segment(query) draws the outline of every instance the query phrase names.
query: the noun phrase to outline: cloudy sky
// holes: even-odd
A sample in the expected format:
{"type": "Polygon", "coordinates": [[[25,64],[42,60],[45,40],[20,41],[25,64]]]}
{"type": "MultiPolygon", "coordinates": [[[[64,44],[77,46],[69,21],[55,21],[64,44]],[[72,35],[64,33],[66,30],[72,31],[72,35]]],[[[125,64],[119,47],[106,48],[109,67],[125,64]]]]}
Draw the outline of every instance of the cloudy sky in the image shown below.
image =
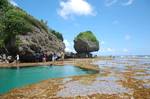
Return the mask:
{"type": "Polygon", "coordinates": [[[48,21],[48,26],[62,33],[64,37],[64,41],[66,45],[66,49],[64,50],[70,51],[74,51],[73,46],[73,42],[74,38],[78,33],[82,31],[91,30],[96,36],[100,42],[101,50],[96,54],[103,55],[130,55],[128,54],[137,55],[144,55],[149,54],[150,56],[150,45],[149,47],[150,39],[150,0],[11,0],[10,2],[14,5],[20,7],[35,17],[39,19],[43,19],[48,21]]]}

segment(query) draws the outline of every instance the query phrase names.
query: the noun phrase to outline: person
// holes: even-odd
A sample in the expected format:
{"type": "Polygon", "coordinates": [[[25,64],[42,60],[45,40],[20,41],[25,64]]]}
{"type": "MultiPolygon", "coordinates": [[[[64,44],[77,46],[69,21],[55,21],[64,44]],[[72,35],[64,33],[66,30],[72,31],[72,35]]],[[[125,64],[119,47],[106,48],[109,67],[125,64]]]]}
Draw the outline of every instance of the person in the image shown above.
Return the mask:
{"type": "Polygon", "coordinates": [[[59,58],[57,54],[55,52],[54,57],[55,55],[55,60],[59,60],[57,59],[59,58]]]}
{"type": "Polygon", "coordinates": [[[6,62],[6,54],[3,54],[3,56],[2,59],[3,57],[3,62],[6,62]]]}
{"type": "Polygon", "coordinates": [[[61,59],[64,60],[64,52],[61,52],[61,59]]]}
{"type": "Polygon", "coordinates": [[[48,57],[48,61],[52,61],[53,53],[50,53],[48,57]]]}
{"type": "Polygon", "coordinates": [[[52,60],[54,63],[55,59],[55,53],[53,53],[52,56],[52,60]]]}
{"type": "Polygon", "coordinates": [[[46,62],[46,56],[47,55],[43,54],[43,62],[46,62]]]}
{"type": "Polygon", "coordinates": [[[53,53],[52,58],[53,63],[55,60],[57,60],[58,57],[56,53],[53,53]]]}
{"type": "Polygon", "coordinates": [[[17,54],[16,57],[16,63],[19,63],[19,54],[17,54]]]}

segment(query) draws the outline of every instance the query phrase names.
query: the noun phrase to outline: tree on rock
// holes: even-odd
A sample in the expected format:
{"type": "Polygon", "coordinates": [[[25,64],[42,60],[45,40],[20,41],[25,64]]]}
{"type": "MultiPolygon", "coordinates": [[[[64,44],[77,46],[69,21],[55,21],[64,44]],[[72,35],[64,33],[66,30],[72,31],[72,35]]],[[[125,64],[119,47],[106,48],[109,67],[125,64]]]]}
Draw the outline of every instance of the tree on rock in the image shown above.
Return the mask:
{"type": "Polygon", "coordinates": [[[78,54],[79,55],[83,55],[81,56],[79,57],[87,57],[87,54],[89,58],[90,52],[98,51],[99,49],[99,42],[92,32],[90,31],[84,31],[86,32],[81,32],[78,36],[77,34],[77,38],[76,36],[74,42],[74,47],[76,51],[78,54]]]}

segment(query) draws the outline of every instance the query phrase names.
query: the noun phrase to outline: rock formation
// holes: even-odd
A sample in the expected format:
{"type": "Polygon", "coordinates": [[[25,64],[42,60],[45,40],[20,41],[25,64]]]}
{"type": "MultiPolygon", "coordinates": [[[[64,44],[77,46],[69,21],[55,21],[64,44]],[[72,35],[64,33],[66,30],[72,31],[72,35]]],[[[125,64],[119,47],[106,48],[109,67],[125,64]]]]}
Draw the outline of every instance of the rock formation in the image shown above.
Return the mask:
{"type": "Polygon", "coordinates": [[[65,47],[64,43],[60,40],[54,35],[43,30],[38,29],[40,28],[35,27],[34,31],[31,34],[30,32],[25,35],[18,35],[17,37],[20,41],[20,43],[18,47],[18,49],[19,53],[34,54],[36,53],[49,52],[49,53],[54,52],[56,53],[63,52],[65,47]]]}
{"type": "MultiPolygon", "coordinates": [[[[65,46],[63,42],[64,41],[59,40],[56,36],[51,33],[48,33],[42,29],[38,28],[39,27],[34,27],[34,30],[31,32],[29,32],[25,34],[21,35],[21,34],[16,36],[16,38],[19,42],[19,45],[17,47],[14,45],[12,44],[16,44],[16,42],[15,38],[13,42],[12,40],[11,43],[7,44],[7,48],[8,52],[12,53],[10,54],[14,54],[18,53],[21,57],[21,60],[26,62],[29,61],[35,61],[35,58],[38,53],[40,56],[44,53],[48,54],[49,56],[52,53],[59,53],[64,52],[65,46]]],[[[41,59],[40,60],[41,62],[41,59]]]]}
{"type": "Polygon", "coordinates": [[[91,31],[85,31],[87,32],[82,32],[75,38],[74,43],[74,47],[77,53],[81,55],[81,53],[84,57],[86,54],[90,55],[90,52],[98,51],[99,49],[99,42],[96,38],[91,31]]]}
{"type": "Polygon", "coordinates": [[[0,6],[0,47],[0,54],[5,54],[9,55],[14,56],[17,54],[21,55],[20,56],[20,59],[23,60],[28,59],[28,61],[33,61],[35,58],[35,56],[42,57],[42,54],[47,54],[47,55],[51,54],[51,52],[55,53],[59,53],[64,52],[65,46],[63,42],[63,39],[62,34],[51,29],[47,26],[47,22],[46,22],[42,20],[38,20],[32,16],[25,12],[25,11],[18,7],[16,7],[9,3],[8,0],[2,0],[1,2],[0,0],[1,5],[0,6]]]}

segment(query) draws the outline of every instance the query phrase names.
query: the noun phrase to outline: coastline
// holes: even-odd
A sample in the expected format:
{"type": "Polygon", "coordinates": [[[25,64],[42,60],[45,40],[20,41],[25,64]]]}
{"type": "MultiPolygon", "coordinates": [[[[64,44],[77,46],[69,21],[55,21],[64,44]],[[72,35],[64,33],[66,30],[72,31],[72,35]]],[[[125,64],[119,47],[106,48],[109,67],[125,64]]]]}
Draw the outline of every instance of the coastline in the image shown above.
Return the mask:
{"type": "Polygon", "coordinates": [[[112,65],[113,67],[100,68],[101,72],[95,74],[91,74],[78,76],[73,76],[61,78],[49,79],[33,84],[25,86],[21,88],[17,88],[12,90],[5,94],[1,95],[0,94],[0,98],[5,99],[27,98],[29,99],[36,98],[41,99],[41,98],[45,99],[49,98],[58,99],[56,98],[75,99],[73,98],[82,99],[86,99],[90,98],[99,99],[106,99],[104,98],[113,99],[133,99],[131,98],[140,99],[144,98],[147,99],[150,95],[150,89],[149,87],[147,88],[143,86],[148,86],[150,80],[146,79],[150,76],[147,72],[146,68],[150,68],[148,64],[143,63],[143,68],[145,69],[141,69],[141,65],[136,62],[140,61],[135,59],[131,60],[129,58],[129,63],[120,60],[116,62],[116,61],[109,59],[100,60],[99,58],[95,59],[73,59],[65,60],[63,64],[66,65],[79,65],[79,63],[81,67],[85,67],[85,64],[88,68],[87,63],[90,67],[92,62],[99,61],[106,61],[109,63],[105,65],[112,65]],[[127,67],[127,69],[120,70],[119,66],[119,70],[116,69],[118,65],[116,64],[125,64],[123,65],[127,67]],[[128,64],[134,62],[136,66],[135,66],[128,64]]]}
{"type": "Polygon", "coordinates": [[[93,64],[90,63],[93,61],[99,60],[97,58],[93,58],[85,59],[87,58],[83,59],[67,59],[63,61],[48,62],[44,62],[30,63],[17,63],[19,64],[14,63],[6,64],[8,63],[2,64],[0,64],[0,68],[15,68],[20,67],[18,68],[26,67],[30,67],[43,66],[47,65],[48,66],[52,66],[50,65],[54,66],[58,66],[71,65],[76,66],[81,68],[90,70],[94,70],[98,72],[99,72],[99,70],[98,66],[97,66],[93,64]],[[85,62],[82,62],[83,61],[85,62]]]}

